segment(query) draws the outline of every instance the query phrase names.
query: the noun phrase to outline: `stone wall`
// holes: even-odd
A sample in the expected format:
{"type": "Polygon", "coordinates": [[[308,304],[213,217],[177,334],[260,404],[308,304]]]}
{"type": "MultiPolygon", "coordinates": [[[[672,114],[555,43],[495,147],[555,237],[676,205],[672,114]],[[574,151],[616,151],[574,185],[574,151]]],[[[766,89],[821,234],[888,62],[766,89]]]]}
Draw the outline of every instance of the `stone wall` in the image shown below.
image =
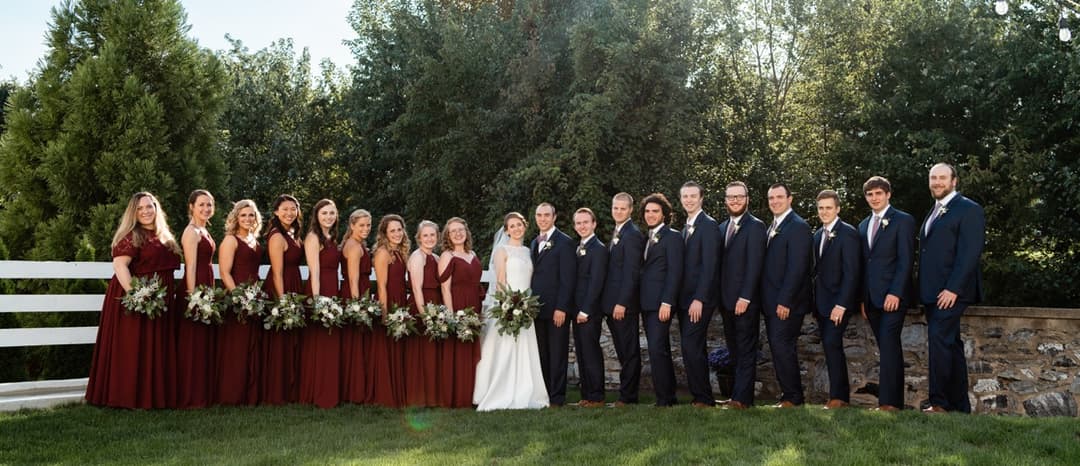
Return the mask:
{"type": "MultiPolygon", "coordinates": [[[[1054,415],[1076,416],[1080,383],[1080,309],[970,307],[962,319],[962,332],[969,369],[969,394],[974,412],[1000,414],[1041,416],[1054,415]]],[[[875,340],[866,321],[857,316],[852,321],[845,336],[845,351],[848,359],[853,406],[876,407],[878,358],[875,340]]],[[[919,408],[927,398],[927,335],[925,318],[921,310],[910,310],[901,339],[905,352],[906,405],[910,408],[919,408]]],[[[807,315],[799,342],[800,366],[807,399],[811,403],[824,403],[827,399],[828,379],[815,318],[807,315]]],[[[773,373],[767,339],[762,323],[755,397],[762,403],[778,399],[779,389],[773,373]]],[[[619,365],[606,326],[601,340],[606,353],[606,379],[609,389],[617,390],[619,365]]],[[[678,325],[676,320],[672,326],[672,348],[679,385],[684,388],[685,380],[679,347],[678,325]]],[[[645,337],[641,334],[643,369],[641,389],[645,394],[652,390],[645,337]]],[[[724,345],[721,319],[717,315],[710,326],[710,349],[724,345]]],[[[571,350],[570,383],[576,383],[577,370],[571,350]]],[[[718,398],[726,398],[719,389],[714,375],[714,392],[718,398]]]]}

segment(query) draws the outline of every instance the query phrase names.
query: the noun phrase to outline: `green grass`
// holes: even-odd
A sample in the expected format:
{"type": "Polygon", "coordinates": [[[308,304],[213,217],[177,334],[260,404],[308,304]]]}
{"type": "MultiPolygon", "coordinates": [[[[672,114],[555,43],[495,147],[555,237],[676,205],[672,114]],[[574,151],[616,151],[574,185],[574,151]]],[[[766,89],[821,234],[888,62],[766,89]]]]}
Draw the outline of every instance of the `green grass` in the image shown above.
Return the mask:
{"type": "Polygon", "coordinates": [[[762,407],[743,412],[695,409],[686,405],[668,409],[640,406],[621,409],[582,409],[570,407],[554,410],[478,413],[468,410],[393,410],[353,405],[325,411],[305,406],[209,409],[193,411],[128,411],[78,406],[0,414],[0,464],[58,463],[193,464],[323,464],[332,463],[401,464],[597,464],[638,465],[665,464],[985,464],[1013,466],[1023,464],[1080,464],[1080,424],[1077,420],[955,415],[928,416],[914,411],[896,415],[857,409],[822,411],[818,405],[783,411],[762,407]]]}

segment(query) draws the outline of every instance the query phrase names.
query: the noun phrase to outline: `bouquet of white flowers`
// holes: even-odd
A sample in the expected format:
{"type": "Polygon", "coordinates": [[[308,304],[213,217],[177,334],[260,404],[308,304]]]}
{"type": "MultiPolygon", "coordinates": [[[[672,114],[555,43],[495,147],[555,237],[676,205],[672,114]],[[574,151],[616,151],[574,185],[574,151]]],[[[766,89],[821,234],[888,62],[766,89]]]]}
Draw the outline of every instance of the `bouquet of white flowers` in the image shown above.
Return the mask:
{"type": "Polygon", "coordinates": [[[530,328],[539,312],[539,298],[533,295],[530,289],[523,291],[512,290],[506,285],[499,287],[494,296],[494,304],[489,311],[492,317],[497,321],[499,333],[503,335],[508,334],[512,335],[516,338],[523,328],[530,328]]]}
{"type": "Polygon", "coordinates": [[[452,332],[454,324],[453,314],[445,305],[428,303],[420,310],[419,317],[424,329],[424,334],[428,336],[432,340],[442,340],[448,338],[452,332]]]}
{"type": "Polygon", "coordinates": [[[225,308],[224,293],[221,289],[205,285],[198,285],[188,297],[188,303],[185,312],[185,317],[194,321],[206,324],[219,324],[223,322],[224,308],[225,308]]]}
{"type": "Polygon", "coordinates": [[[369,294],[357,299],[353,299],[346,301],[343,307],[345,322],[357,325],[363,325],[371,329],[376,321],[377,322],[382,313],[381,304],[369,294]]]}
{"type": "Polygon", "coordinates": [[[304,316],[304,305],[306,298],[305,296],[297,293],[285,293],[275,302],[264,318],[264,328],[268,330],[272,329],[277,330],[287,330],[304,327],[306,323],[304,316]]]}
{"type": "Polygon", "coordinates": [[[463,342],[473,342],[479,334],[482,327],[483,323],[479,315],[471,306],[462,310],[457,311],[454,317],[454,327],[457,339],[463,342]]]}
{"type": "Polygon", "coordinates": [[[417,333],[415,322],[415,318],[409,314],[408,309],[404,307],[400,307],[392,310],[387,316],[387,334],[397,340],[409,335],[413,335],[417,333]]]}
{"type": "Polygon", "coordinates": [[[131,277],[131,289],[121,298],[121,303],[128,313],[137,313],[146,315],[148,319],[153,319],[167,311],[165,299],[168,291],[156,274],[149,277],[131,277]]]}
{"type": "Polygon", "coordinates": [[[226,293],[226,302],[230,304],[233,311],[236,315],[238,322],[244,323],[248,317],[254,317],[261,318],[266,309],[268,296],[263,289],[263,281],[257,281],[253,283],[245,283],[239,284],[232,290],[226,293]]]}
{"type": "Polygon", "coordinates": [[[332,330],[333,327],[340,327],[344,322],[344,310],[336,298],[328,296],[315,296],[307,301],[312,308],[311,319],[322,324],[326,328],[332,330]]]}

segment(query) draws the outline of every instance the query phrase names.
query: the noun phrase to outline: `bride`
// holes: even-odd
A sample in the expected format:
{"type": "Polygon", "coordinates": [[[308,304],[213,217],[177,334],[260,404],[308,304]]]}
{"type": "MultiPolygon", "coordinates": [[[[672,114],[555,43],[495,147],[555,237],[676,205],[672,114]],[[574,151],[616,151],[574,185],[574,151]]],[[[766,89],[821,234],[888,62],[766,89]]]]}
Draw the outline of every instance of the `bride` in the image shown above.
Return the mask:
{"type": "MultiPolygon", "coordinates": [[[[518,336],[500,334],[495,320],[485,311],[486,318],[481,340],[481,358],[478,364],[473,399],[479,411],[487,411],[501,409],[537,409],[547,407],[549,399],[541,370],[538,346],[534,327],[523,328],[518,336]]],[[[497,238],[492,254],[497,284],[491,284],[484,308],[488,309],[493,303],[492,295],[498,286],[507,285],[514,290],[524,290],[530,287],[533,268],[529,248],[522,243],[527,225],[524,216],[517,212],[511,212],[504,217],[504,229],[508,237],[497,238]]]]}

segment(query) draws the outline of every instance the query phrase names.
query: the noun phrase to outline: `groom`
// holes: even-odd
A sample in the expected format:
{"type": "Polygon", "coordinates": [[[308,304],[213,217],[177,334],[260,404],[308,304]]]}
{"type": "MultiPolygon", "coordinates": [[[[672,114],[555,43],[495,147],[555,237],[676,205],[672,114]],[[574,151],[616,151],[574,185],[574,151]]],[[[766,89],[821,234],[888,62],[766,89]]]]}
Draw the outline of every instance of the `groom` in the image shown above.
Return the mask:
{"type": "Polygon", "coordinates": [[[566,396],[570,324],[567,313],[573,309],[576,268],[575,251],[577,245],[570,237],[555,228],[556,211],[553,205],[545,202],[538,205],[535,211],[535,218],[539,233],[530,246],[534,267],[531,284],[532,291],[539,297],[541,305],[535,324],[542,370],[551,406],[559,407],[564,405],[566,396]]]}

